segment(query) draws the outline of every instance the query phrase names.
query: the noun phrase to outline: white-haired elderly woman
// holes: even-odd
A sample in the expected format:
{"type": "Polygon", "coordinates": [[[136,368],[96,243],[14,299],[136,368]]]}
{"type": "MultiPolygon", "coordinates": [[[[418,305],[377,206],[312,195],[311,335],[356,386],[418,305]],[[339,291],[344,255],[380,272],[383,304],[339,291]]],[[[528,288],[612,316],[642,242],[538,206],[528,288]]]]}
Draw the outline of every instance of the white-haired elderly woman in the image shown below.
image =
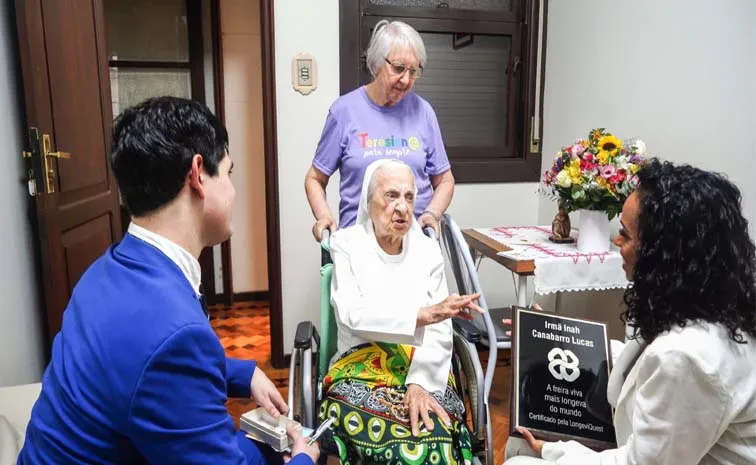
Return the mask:
{"type": "Polygon", "coordinates": [[[331,238],[331,253],[334,264],[331,301],[335,312],[338,331],[338,349],[324,382],[326,395],[319,409],[321,421],[332,415],[337,418],[334,440],[338,443],[341,463],[431,463],[436,464],[467,463],[471,460],[470,437],[463,421],[464,408],[450,375],[452,351],[452,317],[472,318],[471,312],[483,312],[474,302],[480,295],[449,295],[444,274],[444,263],[438,242],[424,235],[412,214],[416,191],[412,170],[407,164],[396,160],[379,160],[368,166],[362,185],[356,225],[338,230],[331,238]]]}
{"type": "Polygon", "coordinates": [[[374,79],[368,84],[340,97],[332,104],[310,169],[305,177],[305,189],[309,203],[316,220],[313,231],[316,240],[320,240],[323,229],[335,230],[336,222],[326,199],[325,189],[331,175],[338,170],[340,174],[339,227],[352,226],[356,220],[361,187],[366,167],[375,159],[400,158],[411,167],[417,184],[417,195],[413,212],[421,227],[432,226],[438,233],[438,219],[443,215],[451,201],[455,184],[435,113],[429,103],[411,91],[415,82],[421,75],[426,62],[426,50],[422,39],[418,32],[404,22],[382,20],[376,24],[367,51],[367,65],[374,79]]]}

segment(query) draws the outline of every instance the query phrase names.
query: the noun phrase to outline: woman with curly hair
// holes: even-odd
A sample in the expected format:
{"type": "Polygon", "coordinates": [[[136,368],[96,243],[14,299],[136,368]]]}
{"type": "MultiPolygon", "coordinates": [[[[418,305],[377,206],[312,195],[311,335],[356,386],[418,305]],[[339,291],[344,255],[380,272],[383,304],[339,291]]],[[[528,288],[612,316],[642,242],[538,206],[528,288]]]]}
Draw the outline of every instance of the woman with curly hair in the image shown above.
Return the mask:
{"type": "MultiPolygon", "coordinates": [[[[537,457],[513,457],[507,464],[641,464],[645,465],[756,464],[756,291],[756,249],[741,210],[741,195],[738,188],[722,176],[686,165],[678,166],[652,158],[639,172],[639,188],[626,200],[621,217],[622,228],[615,241],[623,258],[623,267],[631,284],[623,297],[628,308],[622,317],[632,330],[632,336],[617,360],[609,380],[607,396],[615,411],[614,419],[618,448],[597,453],[574,441],[545,442],[535,439],[525,428],[519,431],[537,457]]],[[[516,447],[514,440],[508,447],[508,457],[516,447]]]]}

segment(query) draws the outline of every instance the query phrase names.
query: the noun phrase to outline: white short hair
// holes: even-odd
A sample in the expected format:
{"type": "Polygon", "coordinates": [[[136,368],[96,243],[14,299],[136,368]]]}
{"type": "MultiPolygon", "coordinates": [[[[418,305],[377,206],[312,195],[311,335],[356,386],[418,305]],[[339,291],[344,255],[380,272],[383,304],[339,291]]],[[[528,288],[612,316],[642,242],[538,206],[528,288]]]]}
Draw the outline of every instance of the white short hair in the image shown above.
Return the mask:
{"type": "Polygon", "coordinates": [[[381,20],[376,25],[373,31],[366,53],[366,58],[367,66],[373,77],[375,77],[380,69],[385,63],[385,59],[394,51],[408,49],[414,52],[418,60],[421,67],[425,66],[427,57],[424,43],[419,33],[413,28],[404,22],[396,21],[381,20]]]}

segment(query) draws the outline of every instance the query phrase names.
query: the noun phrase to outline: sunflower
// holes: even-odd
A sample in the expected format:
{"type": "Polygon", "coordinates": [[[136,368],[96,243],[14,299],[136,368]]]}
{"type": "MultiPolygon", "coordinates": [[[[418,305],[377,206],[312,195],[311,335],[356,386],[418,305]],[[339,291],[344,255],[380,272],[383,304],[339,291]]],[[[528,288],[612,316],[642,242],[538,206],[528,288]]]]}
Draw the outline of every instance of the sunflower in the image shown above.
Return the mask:
{"type": "Polygon", "coordinates": [[[619,139],[612,135],[608,134],[602,136],[597,143],[599,150],[604,151],[611,153],[615,152],[617,150],[622,148],[622,143],[619,139]]]}

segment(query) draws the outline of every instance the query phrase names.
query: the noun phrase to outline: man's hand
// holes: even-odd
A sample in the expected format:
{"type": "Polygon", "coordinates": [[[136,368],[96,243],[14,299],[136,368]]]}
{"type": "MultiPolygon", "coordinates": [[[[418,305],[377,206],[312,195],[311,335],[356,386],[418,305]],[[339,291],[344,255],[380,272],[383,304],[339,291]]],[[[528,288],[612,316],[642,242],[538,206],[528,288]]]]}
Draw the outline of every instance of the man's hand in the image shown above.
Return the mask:
{"type": "Polygon", "coordinates": [[[273,383],[270,380],[259,367],[255,368],[251,381],[251,397],[261,407],[265,408],[266,411],[276,419],[281,415],[286,415],[289,409],[287,405],[273,383]]]}
{"type": "Polygon", "coordinates": [[[456,294],[451,294],[440,303],[427,307],[422,308],[418,313],[417,322],[417,326],[420,327],[441,322],[449,318],[458,317],[468,320],[472,320],[474,316],[469,310],[484,314],[484,310],[472,302],[479,298],[481,294],[477,293],[476,294],[460,296],[456,294]]]}
{"type": "Polygon", "coordinates": [[[320,242],[322,239],[322,234],[323,230],[328,229],[332,234],[336,224],[332,217],[328,216],[321,219],[317,220],[312,229],[313,235],[316,241],[320,242]]]}
{"type": "Polygon", "coordinates": [[[522,434],[524,439],[538,456],[538,457],[542,457],[542,451],[545,441],[535,439],[531,433],[526,429],[522,427],[517,427],[516,430],[521,434],[522,434]]]}
{"type": "Polygon", "coordinates": [[[438,416],[447,426],[451,426],[451,422],[448,415],[435,398],[430,393],[420,386],[416,384],[408,384],[405,396],[405,404],[408,408],[412,433],[415,437],[419,436],[419,424],[418,420],[420,419],[428,430],[434,430],[434,424],[427,412],[435,412],[438,416]]]}
{"type": "Polygon", "coordinates": [[[320,453],[319,445],[316,440],[312,445],[307,445],[307,439],[303,438],[298,430],[293,425],[289,424],[287,426],[287,433],[292,441],[291,454],[283,454],[284,463],[288,463],[291,459],[301,453],[305,453],[311,458],[314,463],[317,463],[320,453]]]}

